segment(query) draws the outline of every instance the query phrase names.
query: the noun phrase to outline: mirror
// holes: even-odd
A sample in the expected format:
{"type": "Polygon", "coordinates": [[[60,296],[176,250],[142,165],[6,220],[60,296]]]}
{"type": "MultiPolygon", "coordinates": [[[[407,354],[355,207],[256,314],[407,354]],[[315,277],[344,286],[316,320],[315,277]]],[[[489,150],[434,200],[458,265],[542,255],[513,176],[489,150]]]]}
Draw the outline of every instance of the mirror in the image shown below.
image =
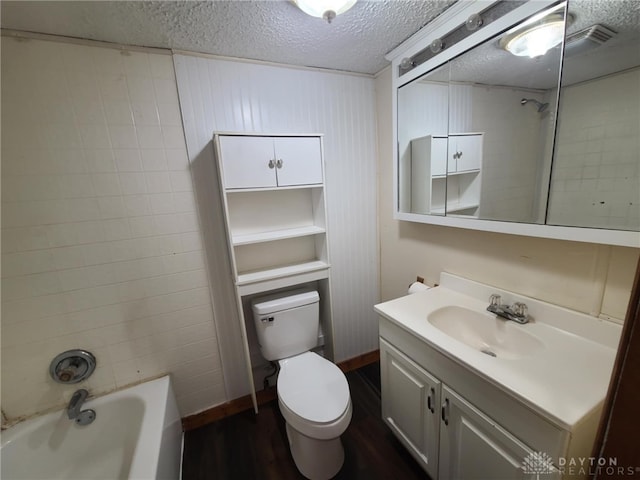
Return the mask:
{"type": "Polygon", "coordinates": [[[640,4],[634,0],[610,2],[595,0],[569,0],[566,13],[564,3],[537,13],[397,89],[398,193],[398,213],[480,220],[640,231],[640,105],[640,4]],[[565,48],[560,44],[533,58],[513,55],[504,46],[528,25],[559,18],[562,31],[566,30],[565,48]]]}
{"type": "Polygon", "coordinates": [[[613,2],[589,0],[569,0],[569,11],[575,14],[575,22],[567,28],[556,138],[547,219],[547,224],[636,231],[640,231],[640,3],[634,0],[620,0],[613,2]]]}

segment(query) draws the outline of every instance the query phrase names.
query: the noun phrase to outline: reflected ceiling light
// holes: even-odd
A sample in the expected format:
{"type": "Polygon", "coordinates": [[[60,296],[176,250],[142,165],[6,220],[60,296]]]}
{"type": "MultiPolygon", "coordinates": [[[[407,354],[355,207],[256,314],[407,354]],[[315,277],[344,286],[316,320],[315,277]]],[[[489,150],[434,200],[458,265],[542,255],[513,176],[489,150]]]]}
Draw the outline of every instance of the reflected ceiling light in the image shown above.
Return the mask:
{"type": "Polygon", "coordinates": [[[329,23],[338,15],[343,13],[350,9],[356,2],[356,0],[292,0],[302,11],[311,16],[322,18],[329,23]]]}
{"type": "MultiPolygon", "coordinates": [[[[557,13],[560,7],[564,8],[564,3],[559,7],[553,7],[553,9],[542,12],[531,19],[508,32],[500,41],[500,47],[517,56],[527,56],[531,58],[542,56],[548,51],[562,42],[565,32],[565,16],[561,13],[557,13]]],[[[573,16],[567,15],[566,21],[567,25],[571,23],[573,16]]]]}

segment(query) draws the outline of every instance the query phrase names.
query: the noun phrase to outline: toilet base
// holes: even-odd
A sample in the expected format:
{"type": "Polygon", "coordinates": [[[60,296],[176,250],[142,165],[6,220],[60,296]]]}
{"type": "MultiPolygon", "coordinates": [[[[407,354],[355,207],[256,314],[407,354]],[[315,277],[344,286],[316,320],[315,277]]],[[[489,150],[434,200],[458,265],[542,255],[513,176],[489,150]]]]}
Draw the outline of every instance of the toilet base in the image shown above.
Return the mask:
{"type": "Polygon", "coordinates": [[[291,452],[296,466],[302,475],[311,480],[327,480],[335,476],[341,468],[344,462],[344,451],[340,437],[332,439],[324,440],[313,439],[302,434],[286,423],[286,429],[291,452]]]}

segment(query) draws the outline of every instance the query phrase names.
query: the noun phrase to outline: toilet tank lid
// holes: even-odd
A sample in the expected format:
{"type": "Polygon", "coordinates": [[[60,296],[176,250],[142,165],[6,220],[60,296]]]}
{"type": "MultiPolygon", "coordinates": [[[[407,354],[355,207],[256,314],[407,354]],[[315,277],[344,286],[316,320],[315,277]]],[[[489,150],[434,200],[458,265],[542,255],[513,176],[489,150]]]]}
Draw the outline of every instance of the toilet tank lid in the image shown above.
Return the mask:
{"type": "Polygon", "coordinates": [[[254,314],[263,315],[274,313],[284,310],[290,309],[319,302],[319,296],[317,291],[301,290],[296,290],[254,299],[252,302],[252,307],[254,314]]]}

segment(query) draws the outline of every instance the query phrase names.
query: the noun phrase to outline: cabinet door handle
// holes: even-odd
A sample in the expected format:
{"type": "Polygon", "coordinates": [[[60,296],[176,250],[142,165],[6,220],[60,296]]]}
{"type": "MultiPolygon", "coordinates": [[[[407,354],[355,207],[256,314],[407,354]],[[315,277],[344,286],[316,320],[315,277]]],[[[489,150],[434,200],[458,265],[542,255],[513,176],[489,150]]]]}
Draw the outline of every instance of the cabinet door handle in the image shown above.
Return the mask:
{"type": "Polygon", "coordinates": [[[268,163],[268,167],[271,169],[273,169],[274,168],[276,164],[274,160],[272,159],[270,159],[268,163]]]}
{"type": "Polygon", "coordinates": [[[450,399],[446,398],[442,405],[441,413],[442,419],[446,427],[449,423],[449,400],[450,399]]]}
{"type": "Polygon", "coordinates": [[[278,168],[282,168],[283,164],[283,160],[281,159],[277,159],[276,162],[276,167],[278,168]]]}
{"type": "Polygon", "coordinates": [[[435,395],[435,389],[431,386],[429,394],[427,398],[427,403],[428,409],[432,414],[435,412],[435,408],[433,398],[435,395]]]}
{"type": "Polygon", "coordinates": [[[463,152],[461,151],[456,153],[458,153],[458,158],[461,158],[463,154],[463,152]]]}

